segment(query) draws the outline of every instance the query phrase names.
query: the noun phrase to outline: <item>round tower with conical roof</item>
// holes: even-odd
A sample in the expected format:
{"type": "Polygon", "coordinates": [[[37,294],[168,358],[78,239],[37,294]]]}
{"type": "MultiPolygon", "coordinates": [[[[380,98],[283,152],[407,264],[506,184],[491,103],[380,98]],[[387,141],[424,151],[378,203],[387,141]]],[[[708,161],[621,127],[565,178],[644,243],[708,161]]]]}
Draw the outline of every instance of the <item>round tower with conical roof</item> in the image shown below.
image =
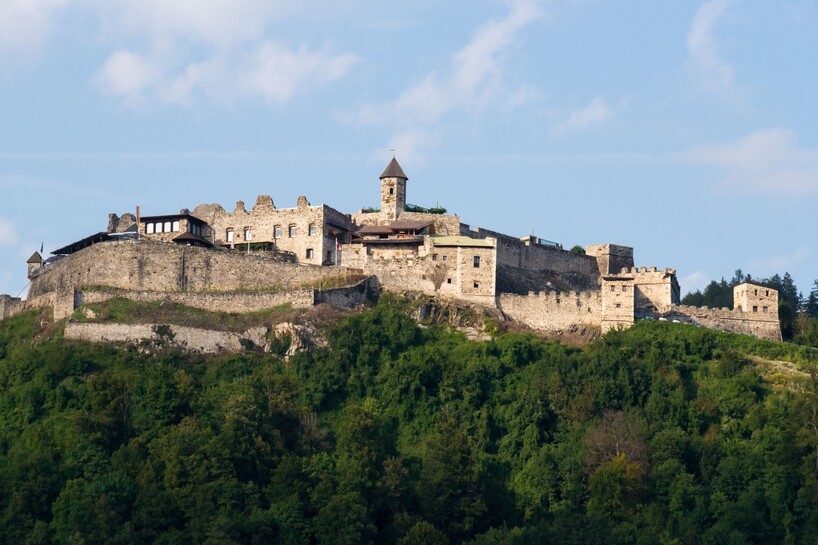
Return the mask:
{"type": "Polygon", "coordinates": [[[381,183],[381,214],[390,220],[395,220],[404,211],[406,204],[406,183],[408,179],[395,157],[393,157],[380,177],[381,183]]]}

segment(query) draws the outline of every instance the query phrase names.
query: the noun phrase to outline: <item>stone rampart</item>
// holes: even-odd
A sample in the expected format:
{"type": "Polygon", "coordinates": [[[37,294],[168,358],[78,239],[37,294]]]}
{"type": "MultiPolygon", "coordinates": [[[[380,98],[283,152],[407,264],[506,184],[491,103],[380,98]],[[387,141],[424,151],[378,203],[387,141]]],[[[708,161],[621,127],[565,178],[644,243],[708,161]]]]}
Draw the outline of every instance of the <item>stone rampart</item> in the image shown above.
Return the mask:
{"type": "Polygon", "coordinates": [[[239,353],[245,349],[245,345],[264,347],[267,343],[267,329],[262,327],[253,328],[241,333],[235,333],[174,325],[148,324],[82,323],[70,322],[65,326],[64,338],[92,342],[105,342],[122,343],[150,348],[174,348],[196,353],[239,353]]]}
{"type": "Polygon", "coordinates": [[[371,276],[363,280],[352,286],[346,287],[315,291],[314,298],[315,304],[327,303],[337,307],[348,308],[353,308],[369,304],[376,302],[381,290],[381,286],[376,276],[371,276]]]}
{"type": "Polygon", "coordinates": [[[24,302],[19,298],[12,297],[4,294],[0,294],[0,320],[14,316],[23,310],[24,306],[24,302]]]}
{"type": "Polygon", "coordinates": [[[744,334],[764,339],[778,341],[782,340],[780,325],[777,319],[762,315],[724,308],[720,309],[712,309],[704,307],[695,307],[683,305],[673,305],[670,311],[663,315],[668,319],[689,322],[712,329],[744,334]]]}
{"type": "Polygon", "coordinates": [[[77,292],[76,304],[96,304],[104,302],[116,297],[120,297],[134,301],[145,302],[167,301],[182,304],[186,306],[212,312],[242,313],[260,311],[289,303],[296,308],[307,308],[313,306],[315,289],[310,288],[298,288],[271,292],[217,292],[210,293],[192,292],[175,292],[116,290],[82,290],[77,292]]]}
{"type": "Polygon", "coordinates": [[[562,276],[569,275],[582,286],[589,286],[598,283],[599,275],[597,260],[593,257],[575,253],[559,248],[537,244],[527,244],[518,238],[482,228],[472,228],[465,224],[461,224],[461,235],[479,239],[492,238],[497,239],[497,263],[501,265],[527,270],[538,271],[546,271],[562,276]]]}
{"type": "Polygon", "coordinates": [[[547,331],[564,330],[578,325],[599,327],[602,320],[602,304],[599,290],[575,292],[544,292],[532,293],[526,296],[511,294],[500,294],[497,298],[498,308],[508,316],[515,320],[526,324],[536,329],[547,331]]]}
{"type": "Polygon", "coordinates": [[[44,268],[32,281],[28,297],[35,297],[69,287],[92,286],[103,286],[136,291],[196,292],[223,291],[272,291],[295,288],[344,275],[346,269],[287,263],[269,252],[247,253],[239,251],[216,250],[143,240],[131,240],[97,244],[76,252],[44,268]]]}

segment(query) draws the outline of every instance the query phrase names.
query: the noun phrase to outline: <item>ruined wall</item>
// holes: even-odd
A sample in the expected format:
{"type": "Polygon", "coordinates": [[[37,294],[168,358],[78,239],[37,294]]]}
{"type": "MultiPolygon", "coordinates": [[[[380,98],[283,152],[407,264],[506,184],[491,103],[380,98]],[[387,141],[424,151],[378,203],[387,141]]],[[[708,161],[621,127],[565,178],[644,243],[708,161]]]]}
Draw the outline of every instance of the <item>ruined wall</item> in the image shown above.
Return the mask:
{"type": "Polygon", "coordinates": [[[140,346],[175,348],[197,353],[239,353],[244,351],[242,340],[251,342],[257,346],[264,347],[268,342],[266,338],[267,329],[262,327],[252,328],[244,332],[236,333],[188,327],[176,325],[150,324],[81,323],[70,322],[66,324],[64,338],[92,342],[114,342],[140,346]]]}
{"type": "Polygon", "coordinates": [[[102,286],[132,290],[167,291],[274,291],[284,288],[298,287],[343,275],[344,269],[285,263],[273,254],[263,252],[246,254],[238,251],[215,250],[144,240],[130,240],[96,244],[66,257],[41,270],[32,281],[28,296],[35,297],[67,287],[102,286]]]}
{"type": "Polygon", "coordinates": [[[731,310],[726,308],[718,309],[711,309],[704,307],[694,307],[682,305],[674,305],[670,311],[664,315],[667,319],[689,322],[712,329],[744,334],[764,339],[782,341],[780,326],[778,319],[768,315],[749,313],[738,310],[731,310]]]}
{"type": "Polygon", "coordinates": [[[0,320],[8,318],[15,315],[23,310],[24,302],[19,298],[12,297],[5,294],[0,294],[0,320]]]}
{"type": "Polygon", "coordinates": [[[232,232],[234,246],[239,249],[248,243],[270,242],[275,244],[276,249],[294,253],[299,262],[319,265],[327,261],[334,262],[335,241],[334,230],[329,223],[348,229],[352,228],[349,217],[325,205],[311,206],[305,197],[299,197],[297,206],[293,208],[277,209],[269,196],[259,196],[254,207],[250,211],[246,210],[243,201],[238,201],[233,212],[227,212],[219,205],[200,205],[191,213],[210,224],[214,232],[214,243],[219,246],[228,245],[228,231],[232,232]],[[250,240],[245,236],[249,229],[250,240]]]}
{"type": "Polygon", "coordinates": [[[211,312],[245,313],[273,308],[290,302],[294,308],[307,308],[313,306],[315,289],[309,288],[296,288],[274,292],[221,292],[217,293],[195,292],[175,292],[116,290],[81,290],[77,291],[74,308],[81,304],[91,304],[104,302],[116,297],[120,297],[135,301],[146,302],[168,301],[211,312]]]}
{"type": "Polygon", "coordinates": [[[628,269],[634,268],[633,252],[633,248],[614,244],[600,244],[585,246],[586,255],[595,259],[597,263],[599,274],[603,275],[618,274],[623,268],[628,269]]]}
{"type": "Polygon", "coordinates": [[[527,245],[518,238],[481,228],[472,228],[466,224],[461,224],[460,234],[474,238],[495,238],[497,242],[497,260],[500,265],[535,271],[546,271],[566,279],[573,285],[584,288],[589,288],[598,284],[599,276],[597,260],[593,257],[574,253],[563,249],[535,244],[527,245]]]}
{"type": "Polygon", "coordinates": [[[532,293],[526,296],[511,294],[500,294],[497,298],[498,307],[508,316],[533,328],[546,331],[565,330],[577,325],[597,327],[600,325],[602,308],[600,290],[589,290],[577,292],[559,292],[553,291],[532,293]]]}

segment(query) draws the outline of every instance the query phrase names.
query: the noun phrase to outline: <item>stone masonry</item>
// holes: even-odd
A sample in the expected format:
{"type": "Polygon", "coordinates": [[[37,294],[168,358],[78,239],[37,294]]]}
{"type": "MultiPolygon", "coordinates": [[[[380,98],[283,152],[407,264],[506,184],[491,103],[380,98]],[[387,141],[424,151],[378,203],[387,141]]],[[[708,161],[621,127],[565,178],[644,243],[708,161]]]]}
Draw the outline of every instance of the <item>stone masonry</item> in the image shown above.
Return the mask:
{"type": "Polygon", "coordinates": [[[303,307],[326,301],[352,306],[369,299],[379,289],[397,292],[414,291],[500,309],[509,317],[541,330],[559,330],[576,325],[598,327],[603,331],[631,325],[637,317],[663,317],[779,340],[777,292],[751,283],[735,287],[735,310],[695,309],[680,306],[680,291],[674,268],[634,267],[633,248],[614,244],[588,245],[583,253],[564,250],[561,245],[533,236],[517,237],[462,223],[459,216],[406,209],[408,178],[394,156],[380,176],[380,210],[347,215],[327,205],[314,206],[302,195],[292,208],[278,208],[269,195],[258,196],[250,210],[239,200],[231,212],[217,204],[202,204],[175,214],[135,217],[131,214],[109,215],[108,230],[59,249],[60,254],[46,261],[36,252],[27,262],[31,284],[26,301],[0,295],[0,320],[28,308],[52,307],[56,318],[69,317],[77,305],[116,295],[141,300],[170,300],[210,310],[244,312],[288,303],[303,307]],[[366,275],[378,285],[352,285],[366,275]],[[345,286],[335,291],[320,289],[324,285],[345,286]]]}

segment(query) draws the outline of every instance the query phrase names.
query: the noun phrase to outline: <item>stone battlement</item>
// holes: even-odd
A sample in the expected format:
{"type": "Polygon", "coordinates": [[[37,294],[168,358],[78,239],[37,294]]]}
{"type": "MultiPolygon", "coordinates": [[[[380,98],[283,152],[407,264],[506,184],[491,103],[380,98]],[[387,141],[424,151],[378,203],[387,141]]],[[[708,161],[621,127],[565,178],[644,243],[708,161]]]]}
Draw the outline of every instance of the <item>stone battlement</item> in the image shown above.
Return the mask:
{"type": "Polygon", "coordinates": [[[279,208],[268,194],[257,197],[251,209],[239,200],[230,211],[218,204],[200,204],[191,211],[183,207],[178,214],[108,216],[108,230],[55,250],[55,257],[44,261],[37,251],[27,262],[30,287],[26,302],[7,296],[0,297],[0,320],[27,308],[53,307],[55,317],[68,317],[80,303],[99,301],[114,294],[142,301],[169,300],[208,310],[244,312],[290,303],[300,307],[325,302],[355,306],[380,289],[399,293],[412,291],[501,309],[508,316],[538,329],[552,330],[581,325],[607,329],[632,325],[636,316],[678,315],[685,320],[771,338],[779,338],[776,290],[750,284],[735,287],[736,311],[680,308],[680,289],[674,268],[635,267],[632,247],[607,243],[566,250],[559,244],[531,235],[517,237],[460,222],[460,216],[406,210],[407,176],[394,157],[380,177],[380,212],[347,214],[325,205],[314,206],[302,195],[293,208],[279,208]],[[352,278],[373,277],[372,283],[349,287],[352,278]],[[323,285],[346,286],[337,291],[320,289],[323,285]]]}

